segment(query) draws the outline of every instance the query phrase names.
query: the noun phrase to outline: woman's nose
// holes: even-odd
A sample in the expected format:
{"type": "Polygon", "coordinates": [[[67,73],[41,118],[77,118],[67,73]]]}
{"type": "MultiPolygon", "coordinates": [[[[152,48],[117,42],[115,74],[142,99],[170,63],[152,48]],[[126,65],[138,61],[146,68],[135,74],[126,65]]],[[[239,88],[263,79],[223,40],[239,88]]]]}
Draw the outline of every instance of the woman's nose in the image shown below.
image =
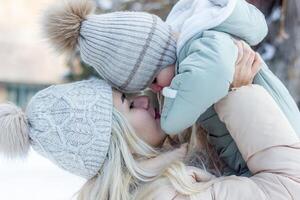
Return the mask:
{"type": "Polygon", "coordinates": [[[149,97],[147,96],[138,96],[140,97],[136,97],[133,102],[134,109],[135,108],[142,108],[148,110],[149,106],[149,97]]]}

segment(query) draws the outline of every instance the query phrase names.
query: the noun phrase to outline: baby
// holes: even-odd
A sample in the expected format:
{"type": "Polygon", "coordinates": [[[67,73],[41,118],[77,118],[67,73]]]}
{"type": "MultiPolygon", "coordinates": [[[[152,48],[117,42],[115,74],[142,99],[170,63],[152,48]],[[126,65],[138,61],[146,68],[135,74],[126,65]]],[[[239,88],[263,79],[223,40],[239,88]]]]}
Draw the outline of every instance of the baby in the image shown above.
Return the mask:
{"type": "MultiPolygon", "coordinates": [[[[62,6],[58,5],[49,8],[45,15],[43,27],[46,35],[59,52],[71,52],[78,49],[84,62],[94,68],[102,78],[119,90],[129,93],[138,92],[150,86],[156,93],[162,90],[165,99],[161,116],[161,127],[167,134],[176,134],[189,127],[197,121],[210,134],[210,142],[215,146],[221,157],[228,165],[231,170],[227,173],[244,174],[249,175],[246,165],[225,126],[219,119],[212,105],[217,102],[227,94],[233,81],[234,69],[238,55],[238,48],[233,39],[238,37],[251,45],[257,45],[267,35],[267,27],[265,19],[260,11],[244,0],[181,0],[175,5],[165,23],[157,16],[141,12],[117,12],[97,15],[92,13],[92,4],[85,0],[72,0],[62,6]]],[[[262,68],[252,82],[264,87],[276,101],[289,120],[296,132],[300,132],[300,114],[294,101],[287,90],[277,77],[263,64],[262,68]]],[[[259,57],[250,54],[250,62],[256,63],[259,57]]]]}

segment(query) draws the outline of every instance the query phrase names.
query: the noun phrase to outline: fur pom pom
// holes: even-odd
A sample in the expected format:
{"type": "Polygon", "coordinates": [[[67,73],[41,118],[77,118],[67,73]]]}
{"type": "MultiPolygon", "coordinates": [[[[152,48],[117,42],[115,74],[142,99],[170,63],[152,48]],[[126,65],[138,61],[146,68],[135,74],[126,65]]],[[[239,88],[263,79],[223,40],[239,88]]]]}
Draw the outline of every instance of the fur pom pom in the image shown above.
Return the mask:
{"type": "Polygon", "coordinates": [[[42,27],[45,37],[49,39],[51,44],[61,53],[70,52],[74,51],[78,42],[78,38],[80,33],[81,22],[85,20],[87,16],[93,12],[94,4],[89,0],[66,0],[68,1],[63,1],[51,6],[46,10],[42,20],[42,27]]]}
{"type": "Polygon", "coordinates": [[[19,157],[23,157],[27,155],[30,145],[29,134],[28,136],[29,130],[25,114],[21,109],[14,105],[9,103],[4,104],[0,104],[0,153],[10,158],[19,157]]]}

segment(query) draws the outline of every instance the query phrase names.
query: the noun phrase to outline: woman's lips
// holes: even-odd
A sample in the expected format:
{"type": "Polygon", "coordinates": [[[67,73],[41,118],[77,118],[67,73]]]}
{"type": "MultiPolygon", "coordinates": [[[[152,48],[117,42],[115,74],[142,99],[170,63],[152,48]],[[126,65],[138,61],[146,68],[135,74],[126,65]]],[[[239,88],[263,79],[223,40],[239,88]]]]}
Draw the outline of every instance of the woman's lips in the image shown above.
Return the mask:
{"type": "Polygon", "coordinates": [[[152,103],[154,102],[150,102],[149,104],[148,111],[152,117],[156,120],[156,119],[160,119],[161,116],[158,108],[156,108],[152,103]]]}

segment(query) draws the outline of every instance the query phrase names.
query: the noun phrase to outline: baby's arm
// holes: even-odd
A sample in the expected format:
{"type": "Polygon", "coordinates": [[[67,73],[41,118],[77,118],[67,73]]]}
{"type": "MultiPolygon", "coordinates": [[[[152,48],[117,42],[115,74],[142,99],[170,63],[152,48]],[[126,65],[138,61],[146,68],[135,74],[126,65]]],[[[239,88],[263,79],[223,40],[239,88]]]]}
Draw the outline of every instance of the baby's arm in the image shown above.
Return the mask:
{"type": "MultiPolygon", "coordinates": [[[[236,145],[228,131],[224,123],[221,122],[212,105],[198,120],[197,123],[203,128],[207,131],[210,144],[212,144],[217,151],[220,158],[224,161],[227,166],[222,171],[224,175],[235,175],[250,176],[251,174],[236,145]]],[[[237,88],[245,85],[252,84],[253,78],[257,73],[261,67],[262,63],[260,56],[251,49],[251,47],[244,42],[240,41],[236,42],[239,50],[237,62],[235,68],[234,79],[232,85],[233,88],[237,88]]]]}
{"type": "MultiPolygon", "coordinates": [[[[170,90],[175,92],[176,97],[166,97],[165,100],[161,117],[161,124],[162,128],[166,133],[171,134],[178,133],[194,124],[200,115],[206,111],[209,107],[218,101],[228,93],[233,77],[235,64],[237,57],[237,48],[230,36],[224,33],[213,31],[207,31],[203,33],[202,37],[194,40],[187,49],[185,58],[179,61],[178,73],[173,79],[169,88],[170,90]]],[[[164,89],[163,94],[168,90],[164,89]]]]}

